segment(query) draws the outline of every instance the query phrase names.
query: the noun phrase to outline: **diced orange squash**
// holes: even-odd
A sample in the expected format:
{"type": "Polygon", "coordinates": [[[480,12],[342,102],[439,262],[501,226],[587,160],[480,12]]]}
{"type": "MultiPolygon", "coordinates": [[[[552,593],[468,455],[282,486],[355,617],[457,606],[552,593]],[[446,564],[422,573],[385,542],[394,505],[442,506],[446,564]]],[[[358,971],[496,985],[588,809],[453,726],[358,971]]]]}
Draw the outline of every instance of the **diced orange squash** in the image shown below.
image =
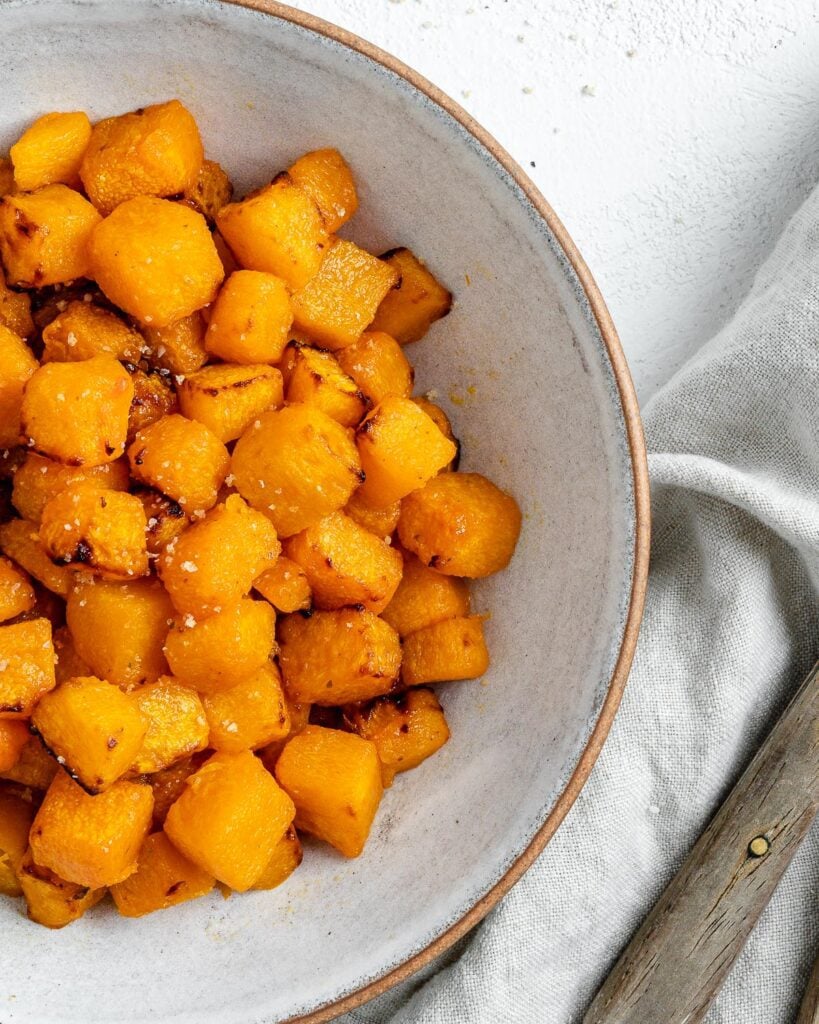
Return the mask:
{"type": "Polygon", "coordinates": [[[340,152],[332,147],[304,153],[290,168],[288,172],[292,180],[315,201],[321,213],[328,231],[334,233],[355,214],[358,207],[358,199],[352,172],[340,152]]]}
{"type": "Polygon", "coordinates": [[[456,456],[456,447],[441,432],[434,422],[412,400],[395,396],[388,396],[371,412],[357,430],[356,439],[363,468],[366,478],[359,491],[361,501],[375,508],[384,508],[417,489],[434,476],[456,456]]]}
{"type": "Polygon", "coordinates": [[[37,580],[31,580],[35,595],[35,601],[33,607],[28,611],[9,621],[11,623],[38,618],[43,618],[50,622],[53,630],[64,624],[65,616],[65,604],[62,598],[41,585],[37,580]]]}
{"type": "MultiPolygon", "coordinates": [[[[14,768],[20,758],[23,749],[26,745],[31,735],[26,720],[0,719],[0,772],[6,772],[14,768]]],[[[0,798],[0,813],[2,810],[2,802],[0,798]]]]}
{"type": "Polygon", "coordinates": [[[303,849],[294,826],[290,826],[276,845],[269,862],[251,888],[255,890],[270,890],[279,886],[299,867],[303,858],[303,849]]]}
{"type": "Polygon", "coordinates": [[[46,791],[57,772],[61,770],[55,759],[47,752],[39,738],[31,736],[23,748],[17,761],[12,768],[4,772],[0,773],[0,777],[4,780],[35,791],[46,791]]]}
{"type": "Polygon", "coordinates": [[[156,682],[145,684],[132,692],[131,698],[147,724],[147,731],[133,764],[133,770],[139,774],[149,774],[161,771],[192,754],[204,749],[208,741],[208,724],[202,702],[195,691],[169,676],[162,676],[156,682]]]}
{"type": "Polygon", "coordinates": [[[167,594],[157,580],[149,579],[120,582],[111,582],[88,577],[77,583],[68,596],[66,618],[78,654],[91,668],[94,674],[119,686],[130,688],[145,682],[152,682],[168,671],[162,648],[173,614],[173,607],[167,594]]]}
{"type": "Polygon", "coordinates": [[[43,617],[0,626],[0,719],[11,718],[28,718],[37,702],[56,685],[51,623],[43,617]]]}
{"type": "Polygon", "coordinates": [[[204,150],[196,123],[190,112],[176,99],[100,121],[94,126],[81,166],[80,173],[85,190],[96,207],[106,214],[125,201],[137,196],[172,196],[194,188],[204,157],[204,150]]]}
{"type": "Polygon", "coordinates": [[[150,488],[142,488],[134,492],[142,503],[146,518],[146,539],[149,555],[159,555],[166,546],[185,531],[190,524],[182,508],[177,502],[150,488]]]}
{"type": "Polygon", "coordinates": [[[423,563],[442,573],[475,578],[487,576],[504,568],[511,560],[521,528],[521,513],[515,500],[478,473],[451,473],[440,475],[404,499],[398,528],[402,546],[416,554],[423,563]]]}
{"type": "Polygon", "coordinates": [[[227,174],[218,162],[204,159],[193,185],[184,190],[184,200],[211,222],[215,221],[216,216],[221,208],[231,201],[233,190],[233,186],[227,174]]]}
{"type": "Polygon", "coordinates": [[[189,779],[182,794],[168,812],[164,828],[172,843],[189,859],[236,891],[246,891],[255,883],[269,863],[277,844],[293,821],[295,809],[291,800],[252,753],[245,751],[238,753],[217,752],[189,779]]]}
{"type": "Polygon", "coordinates": [[[151,786],[154,796],[153,822],[155,828],[162,828],[169,809],[179,797],[184,790],[187,778],[195,772],[208,757],[200,752],[173,765],[150,775],[147,780],[151,786]]]}
{"type": "Polygon", "coordinates": [[[19,569],[16,565],[6,558],[0,558],[0,623],[4,622],[32,609],[35,604],[35,592],[26,574],[19,569]]]}
{"type": "Polygon", "coordinates": [[[369,406],[368,401],[353,379],[344,372],[333,354],[325,350],[313,348],[291,341],[289,345],[293,352],[289,367],[286,397],[289,403],[302,403],[316,406],[345,427],[353,427],[359,423],[369,406]]]}
{"type": "Polygon", "coordinates": [[[130,374],[134,389],[134,393],[129,412],[127,442],[133,441],[137,433],[167,415],[177,412],[178,406],[177,397],[168,380],[168,371],[150,369],[146,371],[128,362],[126,368],[130,374]]]}
{"type": "Polygon", "coordinates": [[[217,501],[218,492],[228,472],[229,456],[226,448],[207,426],[177,414],[172,414],[157,421],[138,433],[128,449],[128,456],[133,477],[145,484],[155,488],[177,501],[188,514],[211,508],[217,501]]]}
{"type": "Polygon", "coordinates": [[[126,491],[130,483],[127,462],[123,459],[96,466],[72,467],[29,451],[13,478],[12,502],[21,516],[33,523],[39,524],[44,509],[50,500],[69,487],[85,481],[92,481],[101,487],[114,491],[126,491]]]}
{"type": "Polygon", "coordinates": [[[108,299],[147,326],[166,327],[213,301],[223,278],[223,268],[205,220],[200,214],[185,206],[162,199],[141,196],[122,203],[92,232],[88,249],[91,273],[108,299]]]}
{"type": "Polygon", "coordinates": [[[85,112],[56,112],[46,114],[34,121],[10,150],[10,156],[13,164],[15,185],[21,191],[33,191],[45,185],[63,183],[75,187],[79,186],[79,169],[91,136],[91,124],[85,112]]]}
{"type": "Polygon", "coordinates": [[[383,254],[381,258],[401,274],[401,288],[389,292],[382,301],[372,323],[372,329],[385,332],[393,337],[402,345],[419,340],[427,331],[434,321],[446,315],[452,307],[452,295],[436,279],[423,263],[408,248],[398,248],[383,254]]]}
{"type": "Polygon", "coordinates": [[[33,354],[22,338],[0,322],[0,447],[7,448],[19,444],[22,436],[21,412],[25,385],[39,367],[33,354]]]}
{"type": "Polygon", "coordinates": [[[265,663],[275,648],[275,613],[271,605],[265,602],[243,598],[240,602],[202,620],[187,616],[167,635],[164,651],[173,674],[183,682],[204,693],[209,694],[229,689],[259,670],[265,663]]]}
{"type": "Polygon", "coordinates": [[[279,671],[273,663],[267,662],[258,671],[230,689],[204,697],[204,706],[210,730],[209,746],[217,750],[231,752],[258,748],[286,737],[290,731],[290,720],[283,693],[279,671]]]}
{"type": "Polygon", "coordinates": [[[395,687],[401,663],[401,647],[398,635],[386,622],[367,610],[343,609],[335,611],[319,611],[306,618],[299,614],[289,615],[282,620],[279,631],[280,654],[279,661],[287,695],[293,702],[338,705],[370,699],[388,692],[395,687]]]}
{"type": "Polygon", "coordinates": [[[94,889],[112,885],[123,880],[135,871],[139,850],[150,826],[152,813],[153,798],[150,786],[120,780],[104,792],[94,796],[88,794],[63,771],[55,776],[35,817],[30,836],[32,854],[36,864],[49,869],[68,881],[94,889]]]}
{"type": "Polygon", "coordinates": [[[315,407],[298,404],[265,414],[237,440],[230,467],[238,490],[252,506],[264,512],[273,522],[279,536],[290,536],[318,521],[326,515],[344,506],[361,479],[360,459],[349,432],[325,413],[315,407]]]}
{"type": "Polygon", "coordinates": [[[283,279],[291,289],[299,289],[317,273],[330,241],[320,210],[314,200],[286,174],[279,174],[272,183],[238,203],[233,203],[223,207],[217,216],[217,226],[239,262],[245,268],[274,274],[283,279]]]}
{"type": "Polygon", "coordinates": [[[86,480],[66,488],[50,500],[43,511],[39,537],[46,551],[56,563],[84,569],[108,579],[126,579],[147,574],[146,520],[142,503],[133,495],[108,489],[91,480],[86,480]]]}
{"type": "Polygon", "coordinates": [[[53,632],[53,644],[55,652],[55,672],[56,682],[58,686],[67,680],[76,677],[82,677],[94,675],[90,668],[78,654],[70,631],[67,626],[62,626],[53,632]]]}
{"type": "Polygon", "coordinates": [[[143,333],[146,341],[147,357],[152,364],[175,375],[187,375],[195,372],[203,366],[208,358],[204,342],[206,325],[201,312],[195,312],[164,327],[143,326],[143,333]]]}
{"type": "Polygon", "coordinates": [[[71,301],[65,310],[56,317],[42,332],[44,347],[43,362],[57,361],[62,362],[87,360],[96,355],[108,355],[120,361],[138,362],[144,338],[114,314],[93,304],[80,301],[71,301]]]}
{"type": "Polygon", "coordinates": [[[407,686],[414,686],[426,683],[479,678],[489,668],[489,656],[483,633],[483,616],[468,616],[448,619],[423,628],[405,637],[403,642],[402,681],[407,686]]]}
{"type": "Polygon", "coordinates": [[[213,234],[214,243],[222,263],[226,280],[232,274],[241,268],[232,251],[223,237],[217,229],[213,234]]]}
{"type": "Polygon", "coordinates": [[[401,347],[395,339],[383,332],[367,331],[356,342],[338,351],[337,358],[342,368],[355,382],[358,387],[375,405],[388,396],[410,397],[414,381],[414,372],[401,347]]]}
{"type": "Polygon", "coordinates": [[[6,157],[0,157],[0,196],[13,192],[15,189],[13,166],[10,159],[6,157]]]}
{"type": "Polygon", "coordinates": [[[400,552],[341,512],[335,512],[287,540],[284,547],[285,554],[304,569],[311,589],[315,606],[322,609],[335,609],[350,605],[359,605],[375,613],[381,612],[390,601],[400,582],[403,562],[400,552]]]}
{"type": "Polygon", "coordinates": [[[40,367],[27,382],[22,404],[22,427],[31,447],[41,454],[69,465],[97,465],[114,461],[123,454],[127,435],[129,409],[135,391],[127,371],[111,356],[98,356],[81,362],[49,363],[40,367]]]}
{"type": "Polygon", "coordinates": [[[215,878],[180,853],[163,832],[156,832],[146,838],[139,853],[137,870],[125,880],[111,887],[111,894],[121,916],[134,918],[174,906],[206,894],[213,888],[215,878]]]}
{"type": "Polygon", "coordinates": [[[206,351],[225,361],[249,365],[275,363],[281,358],[288,339],[293,317],[289,294],[284,280],[270,273],[253,270],[236,270],[225,282],[212,309],[205,339],[206,351]]]}
{"type": "Polygon", "coordinates": [[[14,291],[7,287],[3,273],[0,268],[0,326],[4,326],[22,338],[27,338],[34,333],[34,324],[31,312],[31,298],[28,293],[14,291]]]}
{"type": "Polygon", "coordinates": [[[400,514],[400,502],[396,501],[382,509],[373,509],[363,502],[357,490],[351,497],[344,510],[345,514],[354,520],[368,531],[385,540],[391,537],[396,528],[400,514]]]}
{"type": "Polygon", "coordinates": [[[293,294],[292,305],[295,325],[328,348],[338,349],[355,342],[371,322],[382,298],[401,281],[399,273],[390,266],[349,241],[337,239],[323,261],[317,273],[293,294]]]}
{"type": "Polygon", "coordinates": [[[309,608],[311,604],[311,590],[303,569],[288,558],[280,556],[272,566],[264,571],[253,583],[253,588],[275,607],[279,612],[290,613],[309,608]]]}
{"type": "Polygon", "coordinates": [[[105,888],[93,889],[64,880],[48,869],[35,864],[29,849],[22,860],[19,878],[27,906],[28,917],[34,922],[52,929],[59,929],[77,920],[102,899],[106,892],[105,888]]]}
{"type": "Polygon", "coordinates": [[[88,792],[94,794],[104,792],[131,767],[145,735],[147,723],[136,705],[117,686],[92,676],[70,679],[41,698],[32,716],[32,724],[48,748],[71,776],[88,792]]]}
{"type": "Polygon", "coordinates": [[[427,567],[411,554],[406,554],[401,580],[393,597],[382,613],[382,617],[404,638],[409,634],[446,619],[468,616],[470,608],[470,598],[466,583],[460,578],[443,575],[427,567]]]}
{"type": "Polygon", "coordinates": [[[0,525],[0,549],[31,576],[55,594],[65,597],[68,593],[72,584],[72,572],[66,566],[55,566],[40,542],[38,528],[30,523],[20,519],[14,519],[0,525]]]}
{"type": "Polygon", "coordinates": [[[90,276],[89,241],[94,230],[101,220],[100,215],[82,195],[62,184],[52,184],[33,192],[7,195],[0,199],[0,255],[10,284],[30,288],[37,288],[71,281],[77,278],[90,276]]]}
{"type": "Polygon", "coordinates": [[[312,725],[308,726],[288,742],[277,762],[275,771],[278,782],[291,797],[296,807],[296,826],[329,843],[347,857],[357,857],[363,850],[382,795],[381,767],[375,743],[356,735],[312,725]]]}
{"type": "MultiPolygon", "coordinates": [[[[0,790],[0,894],[14,897],[22,894],[19,877],[24,856],[28,846],[29,831],[34,814],[31,804],[17,796],[0,790]]],[[[16,725],[20,723],[6,723],[16,725]]]]}
{"type": "Polygon", "coordinates": [[[450,419],[442,408],[425,397],[424,396],[413,398],[413,402],[417,405],[434,421],[441,431],[456,446],[456,454],[454,459],[440,471],[457,470],[460,459],[461,446],[459,439],[455,436],[450,419]]]}
{"type": "Polygon", "coordinates": [[[217,364],[207,367],[185,378],[178,390],[181,412],[187,417],[203,423],[224,443],[237,439],[263,412],[280,407],[283,401],[283,389],[281,373],[273,367],[262,364],[240,365],[217,364]]]}

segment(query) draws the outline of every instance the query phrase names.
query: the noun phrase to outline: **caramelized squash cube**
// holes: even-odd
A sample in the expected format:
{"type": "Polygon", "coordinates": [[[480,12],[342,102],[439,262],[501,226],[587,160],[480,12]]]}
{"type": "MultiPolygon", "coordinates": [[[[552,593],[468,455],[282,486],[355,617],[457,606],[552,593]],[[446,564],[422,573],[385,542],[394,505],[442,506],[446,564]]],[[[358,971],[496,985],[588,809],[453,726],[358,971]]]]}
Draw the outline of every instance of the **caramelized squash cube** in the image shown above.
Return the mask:
{"type": "Polygon", "coordinates": [[[25,788],[40,792],[47,790],[56,774],[61,770],[55,759],[48,753],[38,737],[30,736],[29,740],[22,749],[18,759],[12,768],[0,774],[0,778],[25,788]]]}
{"type": "Polygon", "coordinates": [[[274,274],[255,270],[238,270],[231,274],[221,289],[211,312],[209,324],[205,336],[205,346],[209,353],[228,362],[249,365],[274,363],[279,361],[286,346],[293,317],[289,295],[285,282],[274,274]]]}
{"type": "Polygon", "coordinates": [[[0,196],[12,193],[15,189],[14,175],[12,162],[9,158],[0,156],[0,196]]]}
{"type": "Polygon", "coordinates": [[[48,869],[35,864],[30,850],[27,850],[21,865],[19,880],[26,901],[28,916],[33,922],[52,929],[59,929],[79,919],[90,909],[102,900],[106,892],[105,888],[93,889],[64,880],[48,869]]]}
{"type": "Polygon", "coordinates": [[[0,623],[5,622],[32,609],[35,604],[35,593],[27,575],[8,559],[0,557],[0,623]]]}
{"type": "Polygon", "coordinates": [[[334,147],[304,153],[290,168],[288,172],[292,180],[315,201],[320,211],[328,231],[334,233],[355,214],[358,207],[358,199],[352,172],[341,154],[334,147]]]}
{"type": "Polygon", "coordinates": [[[332,706],[365,700],[387,693],[396,687],[402,656],[399,635],[383,620],[367,610],[343,609],[335,611],[318,611],[308,619],[298,614],[286,616],[281,623],[279,633],[280,652],[279,661],[288,699],[298,702],[332,706]]]}
{"type": "Polygon", "coordinates": [[[184,758],[205,748],[208,741],[208,724],[202,703],[197,693],[170,676],[162,676],[156,682],[143,685],[132,693],[131,698],[147,724],[147,730],[133,764],[133,770],[139,774],[151,774],[165,769],[184,758]]]}
{"type": "Polygon", "coordinates": [[[144,326],[143,331],[146,343],[146,355],[153,366],[176,375],[185,375],[193,373],[200,369],[207,360],[207,351],[205,345],[206,324],[200,312],[195,312],[164,327],[144,326]]]}
{"type": "Polygon", "coordinates": [[[112,312],[82,301],[71,301],[63,312],[59,314],[42,332],[44,347],[43,362],[62,362],[87,360],[97,355],[108,355],[118,360],[135,363],[139,360],[144,342],[142,336],[131,328],[112,312]]]}
{"type": "Polygon", "coordinates": [[[400,501],[396,501],[382,509],[373,509],[363,502],[357,490],[351,497],[344,509],[344,513],[365,529],[384,540],[390,539],[397,526],[400,514],[400,501]]]}
{"type": "Polygon", "coordinates": [[[67,626],[62,626],[53,633],[53,644],[55,652],[55,672],[56,682],[58,686],[70,679],[77,677],[85,677],[94,675],[91,668],[78,654],[70,631],[67,626]]]}
{"type": "Polygon", "coordinates": [[[230,202],[233,194],[233,186],[228,175],[218,162],[204,159],[193,185],[184,190],[184,200],[205,217],[209,222],[213,223],[219,211],[230,202]]]}
{"type": "MultiPolygon", "coordinates": [[[[19,879],[24,856],[28,846],[29,831],[34,814],[31,804],[17,796],[0,790],[0,894],[14,897],[23,894],[19,879]]],[[[7,725],[20,725],[20,723],[0,723],[7,725]]]]}
{"type": "Polygon", "coordinates": [[[68,488],[90,480],[100,487],[112,491],[127,491],[130,483],[127,462],[123,459],[95,466],[70,467],[30,451],[13,477],[12,503],[22,517],[38,525],[46,505],[55,497],[68,488]]]}
{"type": "Polygon", "coordinates": [[[468,616],[470,608],[470,598],[466,583],[460,578],[444,575],[427,567],[411,554],[407,554],[404,560],[402,577],[394,596],[381,615],[403,638],[418,630],[450,618],[468,616]]]}
{"type": "Polygon", "coordinates": [[[372,329],[385,332],[393,337],[402,345],[416,341],[423,337],[433,322],[448,314],[452,305],[452,295],[436,279],[423,263],[408,248],[398,248],[383,254],[381,258],[401,275],[401,288],[389,292],[382,301],[372,323],[372,329]]]}
{"type": "Polygon", "coordinates": [[[137,433],[166,416],[177,412],[178,406],[177,397],[168,380],[169,374],[165,371],[151,369],[147,372],[129,363],[126,368],[130,374],[134,389],[134,393],[129,412],[127,442],[133,441],[137,433]]]}
{"type": "Polygon", "coordinates": [[[345,427],[354,427],[359,423],[369,406],[369,402],[351,377],[341,369],[339,362],[332,353],[292,342],[293,356],[289,371],[286,395],[288,403],[302,403],[315,406],[345,427]]]}
{"type": "Polygon", "coordinates": [[[389,396],[410,397],[414,381],[414,372],[401,347],[392,337],[382,332],[367,331],[353,344],[338,351],[337,357],[342,369],[353,379],[360,390],[369,398],[374,406],[389,396]]]}
{"type": "Polygon", "coordinates": [[[111,887],[111,894],[120,914],[126,917],[135,918],[160,910],[169,908],[207,894],[213,887],[215,880],[210,874],[189,860],[175,848],[164,832],[156,832],[146,838],[139,853],[137,870],[125,880],[111,887]]]}
{"type": "Polygon", "coordinates": [[[222,364],[209,366],[186,378],[179,388],[180,409],[185,416],[204,424],[224,443],[237,439],[264,412],[281,407],[283,400],[283,389],[281,373],[273,367],[262,364],[248,365],[234,365],[222,364]]]}
{"type": "Polygon", "coordinates": [[[185,531],[190,524],[182,508],[177,502],[150,488],[143,488],[134,493],[142,503],[146,518],[146,539],[149,555],[159,555],[171,542],[185,531]]]}
{"type": "Polygon", "coordinates": [[[67,596],[72,584],[73,574],[67,567],[54,565],[41,543],[37,527],[23,520],[15,519],[0,525],[0,548],[9,558],[50,591],[63,597],[67,596]]]}
{"type": "Polygon", "coordinates": [[[406,686],[416,686],[420,684],[477,678],[484,674],[489,666],[489,656],[483,633],[483,616],[469,616],[448,619],[423,628],[405,637],[403,644],[402,680],[406,686]]]}
{"type": "Polygon", "coordinates": [[[31,298],[28,293],[14,291],[7,287],[4,276],[0,267],[0,326],[6,327],[21,338],[27,338],[34,333],[34,324],[31,312],[31,298]]]}
{"type": "Polygon", "coordinates": [[[43,617],[0,626],[0,715],[0,719],[11,718],[28,718],[37,702],[56,685],[51,623],[43,617]]]}
{"type": "Polygon", "coordinates": [[[22,436],[21,412],[25,385],[39,367],[33,354],[22,338],[0,322],[0,447],[7,448],[12,447],[20,443],[22,436]]]}
{"type": "Polygon", "coordinates": [[[311,607],[311,590],[303,569],[288,558],[280,556],[272,566],[264,571],[253,583],[253,588],[275,607],[279,612],[290,613],[311,607]]]}
{"type": "Polygon", "coordinates": [[[75,187],[79,186],[79,169],[91,136],[91,124],[85,112],[55,112],[45,114],[34,121],[10,150],[10,156],[13,164],[15,185],[21,191],[29,192],[49,184],[62,183],[75,187]]]}
{"type": "Polygon", "coordinates": [[[293,821],[295,809],[291,800],[252,753],[245,751],[238,753],[219,752],[212,757],[193,775],[188,778],[185,790],[168,812],[164,828],[172,843],[189,859],[236,891],[246,891],[255,883],[269,863],[277,844],[293,821]]]}
{"type": "Polygon", "coordinates": [[[296,807],[296,826],[329,843],[346,857],[357,857],[363,850],[383,792],[380,763],[375,743],[356,735],[312,725],[308,726],[288,742],[277,762],[275,771],[278,782],[291,797],[296,807]]]}
{"type": "Polygon", "coordinates": [[[450,419],[442,408],[423,396],[412,399],[436,424],[441,431],[456,447],[456,454],[453,460],[441,470],[441,472],[457,470],[460,459],[461,446],[459,439],[455,436],[450,419]]]}
{"type": "Polygon", "coordinates": [[[169,809],[176,801],[184,790],[187,778],[198,770],[207,758],[206,754],[198,753],[192,756],[150,775],[147,781],[151,786],[154,796],[153,822],[155,828],[162,828],[169,809]]]}
{"type": "Polygon", "coordinates": [[[251,888],[255,890],[270,890],[279,886],[300,866],[303,858],[303,849],[295,828],[291,825],[276,845],[270,860],[262,873],[251,888]]]}
{"type": "Polygon", "coordinates": [[[283,692],[279,671],[273,663],[267,662],[255,673],[227,691],[204,696],[204,708],[210,730],[209,746],[217,750],[234,753],[242,750],[255,749],[284,738],[290,733],[290,720],[283,692]]]}
{"type": "Polygon", "coordinates": [[[337,239],[329,251],[317,273],[293,295],[292,303],[295,325],[332,351],[354,343],[371,322],[384,296],[400,282],[400,275],[395,269],[349,241],[337,239]]]}
{"type": "MultiPolygon", "coordinates": [[[[21,754],[31,735],[29,730],[27,721],[12,719],[0,719],[0,772],[6,772],[12,770],[19,761],[21,754]]],[[[0,814],[2,814],[2,794],[0,790],[0,814]]],[[[0,850],[3,846],[0,842],[0,850]]]]}

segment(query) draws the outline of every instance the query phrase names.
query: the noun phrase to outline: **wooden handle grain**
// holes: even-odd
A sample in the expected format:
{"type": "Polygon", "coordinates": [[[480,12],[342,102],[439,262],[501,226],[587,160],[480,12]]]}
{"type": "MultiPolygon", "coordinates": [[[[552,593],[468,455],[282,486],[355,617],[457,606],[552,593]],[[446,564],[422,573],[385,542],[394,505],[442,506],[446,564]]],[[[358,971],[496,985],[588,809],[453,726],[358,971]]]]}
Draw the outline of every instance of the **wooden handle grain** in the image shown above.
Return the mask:
{"type": "Polygon", "coordinates": [[[803,998],[796,1024],[819,1024],[819,958],[817,958],[803,998]]]}
{"type": "Polygon", "coordinates": [[[584,1024],[684,1024],[700,1022],[816,815],[819,804],[819,666],[818,662],[720,809],[615,966],[584,1018],[584,1024]]]}

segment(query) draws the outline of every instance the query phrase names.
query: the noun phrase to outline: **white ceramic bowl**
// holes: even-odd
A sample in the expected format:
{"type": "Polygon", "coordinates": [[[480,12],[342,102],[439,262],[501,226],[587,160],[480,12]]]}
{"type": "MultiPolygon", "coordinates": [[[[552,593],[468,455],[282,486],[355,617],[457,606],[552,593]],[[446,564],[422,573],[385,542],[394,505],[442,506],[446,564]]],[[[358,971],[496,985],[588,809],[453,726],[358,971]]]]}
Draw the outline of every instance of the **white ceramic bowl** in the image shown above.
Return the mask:
{"type": "Polygon", "coordinates": [[[228,168],[240,191],[267,180],[304,150],[339,145],[356,171],[362,206],[348,234],[376,252],[403,243],[420,253],[457,296],[453,312],[412,349],[420,391],[435,389],[463,441],[463,467],[484,472],[517,497],[525,513],[522,539],[510,570],[475,587],[475,605],[492,613],[486,628],[494,664],[482,683],[449,684],[441,689],[453,736],[445,749],[386,793],[367,852],[352,862],[310,843],[303,866],[281,890],[230,898],[214,896],[136,921],[123,920],[104,905],[70,928],[52,933],[29,923],[11,900],[0,901],[0,1020],[5,1024],[91,1024],[160,1021],[178,1024],[258,1024],[304,1015],[313,1022],[329,1019],[412,972],[474,925],[524,871],[554,831],[587,777],[619,702],[636,637],[645,585],[648,532],[647,476],[638,412],[623,354],[597,289],[565,231],[520,169],[463,111],[399,63],[340,30],[270,2],[241,7],[210,0],[0,0],[0,147],[8,145],[34,116],[49,110],[85,109],[95,118],[178,95],[197,115],[209,153],[228,168]]]}

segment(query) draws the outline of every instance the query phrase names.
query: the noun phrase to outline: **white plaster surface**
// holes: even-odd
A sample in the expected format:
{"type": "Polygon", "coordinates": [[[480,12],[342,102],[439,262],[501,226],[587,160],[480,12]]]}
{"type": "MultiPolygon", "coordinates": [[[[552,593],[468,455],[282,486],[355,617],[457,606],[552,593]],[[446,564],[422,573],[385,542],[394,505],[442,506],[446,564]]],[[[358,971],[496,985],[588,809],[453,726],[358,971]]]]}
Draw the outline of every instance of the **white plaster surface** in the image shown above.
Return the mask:
{"type": "Polygon", "coordinates": [[[393,53],[438,85],[477,118],[523,165],[561,216],[597,279],[618,328],[643,402],[732,314],[784,224],[812,186],[819,172],[819,6],[815,0],[454,0],[295,0],[294,5],[345,27],[393,53]]]}

